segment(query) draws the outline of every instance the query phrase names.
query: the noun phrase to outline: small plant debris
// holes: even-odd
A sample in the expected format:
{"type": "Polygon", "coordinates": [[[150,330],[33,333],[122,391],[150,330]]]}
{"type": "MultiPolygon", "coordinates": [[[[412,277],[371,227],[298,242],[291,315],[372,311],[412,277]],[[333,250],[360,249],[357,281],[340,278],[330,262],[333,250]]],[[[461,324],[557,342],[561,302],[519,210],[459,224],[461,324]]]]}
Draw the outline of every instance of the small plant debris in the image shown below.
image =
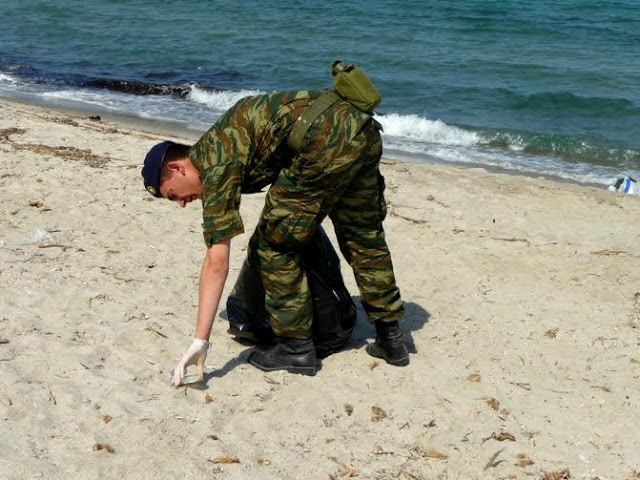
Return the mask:
{"type": "MultiPolygon", "coordinates": [[[[416,445],[410,448],[411,458],[418,458],[416,457],[438,459],[443,460],[448,459],[448,455],[445,454],[434,448],[430,448],[426,450],[422,449],[420,446],[416,445]]],[[[393,452],[382,451],[379,453],[393,454],[393,452]]]]}
{"type": "Polygon", "coordinates": [[[223,456],[224,457],[220,457],[207,459],[208,462],[216,464],[236,464],[240,463],[240,461],[237,457],[223,456]]]}
{"type": "Polygon", "coordinates": [[[444,454],[439,451],[435,449],[428,449],[424,454],[423,456],[427,458],[442,459],[447,459],[448,455],[444,454]]]}
{"type": "Polygon", "coordinates": [[[11,135],[17,134],[21,134],[26,133],[26,130],[24,129],[12,127],[10,128],[0,130],[0,143],[3,142],[7,141],[11,135]]]}
{"type": "Polygon", "coordinates": [[[78,161],[92,168],[104,168],[106,164],[110,162],[110,158],[92,153],[91,150],[80,149],[72,146],[61,146],[55,147],[42,144],[20,144],[8,141],[18,151],[24,150],[33,152],[39,154],[55,156],[67,160],[78,161]]]}
{"type": "Polygon", "coordinates": [[[515,465],[521,468],[525,468],[534,464],[534,462],[525,454],[521,453],[517,455],[518,459],[515,465]]]}
{"type": "Polygon", "coordinates": [[[485,465],[484,468],[485,471],[489,469],[490,468],[494,467],[501,462],[496,462],[496,460],[501,453],[505,449],[501,449],[494,453],[489,459],[485,465]]]}
{"type": "Polygon", "coordinates": [[[516,437],[512,434],[507,432],[501,432],[497,434],[495,432],[492,434],[492,438],[498,441],[516,441],[516,437]]]}
{"type": "Polygon", "coordinates": [[[621,250],[602,250],[598,251],[592,252],[593,255],[602,256],[611,256],[623,254],[627,254],[628,252],[621,250]]]}
{"type": "Polygon", "coordinates": [[[257,459],[257,463],[261,466],[267,466],[271,465],[272,462],[271,461],[267,459],[264,459],[260,458],[262,459],[257,459]]]}
{"type": "Polygon", "coordinates": [[[69,117],[63,116],[65,117],[57,117],[53,119],[54,122],[60,124],[64,124],[74,126],[79,126],[79,125],[76,121],[69,117]]]}
{"type": "Polygon", "coordinates": [[[480,375],[476,373],[472,373],[474,374],[470,374],[467,378],[468,381],[475,383],[480,383],[482,379],[480,375]]]}
{"type": "Polygon", "coordinates": [[[542,478],[542,480],[567,480],[571,478],[571,475],[569,470],[567,469],[563,469],[563,470],[555,472],[547,473],[546,472],[542,478]]]}
{"type": "Polygon", "coordinates": [[[339,469],[339,476],[342,478],[349,478],[358,476],[358,471],[347,465],[336,457],[328,457],[328,459],[332,461],[338,465],[339,469]]]}
{"type": "Polygon", "coordinates": [[[149,324],[143,328],[143,330],[152,332],[163,338],[168,338],[165,334],[161,332],[156,328],[153,325],[149,324]]]}
{"type": "Polygon", "coordinates": [[[483,399],[487,405],[491,408],[496,411],[498,411],[500,407],[500,404],[498,400],[494,398],[490,397],[484,397],[483,399]]]}
{"type": "Polygon", "coordinates": [[[103,414],[101,418],[102,418],[103,423],[107,424],[111,422],[113,419],[110,415],[106,414],[103,414]]]}
{"type": "Polygon", "coordinates": [[[525,238],[505,238],[491,237],[492,239],[497,241],[512,242],[520,242],[525,243],[528,245],[530,244],[529,240],[525,238]]]}
{"type": "Polygon", "coordinates": [[[209,404],[213,402],[213,398],[207,393],[206,395],[205,393],[204,402],[205,404],[209,404]]]}
{"type": "Polygon", "coordinates": [[[389,211],[390,215],[396,217],[406,220],[415,224],[426,224],[427,222],[426,220],[416,219],[406,216],[399,214],[392,210],[389,211]]]}
{"type": "Polygon", "coordinates": [[[281,385],[281,383],[274,379],[266,375],[263,376],[266,382],[273,385],[281,385]]]}
{"type": "Polygon", "coordinates": [[[382,409],[381,408],[376,406],[372,406],[371,408],[372,412],[372,421],[380,421],[388,417],[387,413],[382,409]]]}
{"type": "Polygon", "coordinates": [[[592,386],[591,388],[597,389],[609,393],[611,392],[611,389],[609,387],[603,386],[592,386]]]}
{"type": "Polygon", "coordinates": [[[96,451],[105,450],[109,453],[115,453],[115,450],[110,444],[106,443],[96,443],[91,447],[91,451],[96,451]]]}
{"type": "Polygon", "coordinates": [[[556,338],[557,334],[559,330],[558,328],[551,328],[544,333],[544,335],[550,338],[556,338]]]}

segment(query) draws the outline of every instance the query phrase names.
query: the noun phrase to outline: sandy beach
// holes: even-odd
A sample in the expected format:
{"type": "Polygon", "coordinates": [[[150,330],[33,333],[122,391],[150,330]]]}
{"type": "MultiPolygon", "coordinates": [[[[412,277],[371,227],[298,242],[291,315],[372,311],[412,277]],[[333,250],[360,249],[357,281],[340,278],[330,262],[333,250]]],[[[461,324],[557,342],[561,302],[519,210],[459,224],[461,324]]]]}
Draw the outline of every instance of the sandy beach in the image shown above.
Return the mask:
{"type": "MultiPolygon", "coordinates": [[[[0,475],[4,479],[165,479],[344,479],[640,479],[640,199],[586,186],[449,166],[383,162],[389,212],[385,226],[408,316],[401,322],[412,348],[411,366],[397,369],[366,355],[364,347],[375,335],[361,310],[350,347],[324,360],[317,377],[262,372],[245,363],[251,349],[228,336],[223,304],[213,329],[205,386],[171,388],[170,371],[192,338],[196,312],[198,277],[204,251],[201,232],[201,207],[195,202],[183,210],[169,202],[155,200],[141,187],[140,168],[145,152],[166,133],[151,123],[117,122],[0,99],[0,277],[2,281],[0,320],[0,475]]],[[[242,214],[247,232],[232,242],[232,263],[226,293],[230,292],[247,250],[245,246],[261,211],[264,194],[243,196],[242,214]]],[[[358,295],[350,268],[343,262],[343,276],[352,295],[358,295]]],[[[170,138],[192,143],[198,135],[176,130],[170,138]]]]}

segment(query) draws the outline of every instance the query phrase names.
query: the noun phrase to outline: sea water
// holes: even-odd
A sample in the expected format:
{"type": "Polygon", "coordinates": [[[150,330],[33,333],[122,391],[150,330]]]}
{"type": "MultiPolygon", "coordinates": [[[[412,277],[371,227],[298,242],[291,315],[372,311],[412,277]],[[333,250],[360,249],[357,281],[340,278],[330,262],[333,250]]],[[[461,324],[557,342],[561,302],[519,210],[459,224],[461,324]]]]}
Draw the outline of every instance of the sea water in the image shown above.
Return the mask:
{"type": "Polygon", "coordinates": [[[175,122],[203,131],[224,111],[245,95],[288,89],[323,89],[331,86],[328,65],[338,59],[360,65],[376,83],[384,99],[376,114],[384,129],[385,156],[414,162],[435,161],[499,168],[514,172],[549,175],[586,183],[608,184],[625,175],[640,177],[640,5],[639,1],[541,0],[536,2],[461,0],[406,0],[402,3],[377,0],[326,1],[188,0],[181,2],[151,0],[0,1],[4,28],[0,29],[0,95],[58,105],[85,106],[92,109],[175,122]]]}

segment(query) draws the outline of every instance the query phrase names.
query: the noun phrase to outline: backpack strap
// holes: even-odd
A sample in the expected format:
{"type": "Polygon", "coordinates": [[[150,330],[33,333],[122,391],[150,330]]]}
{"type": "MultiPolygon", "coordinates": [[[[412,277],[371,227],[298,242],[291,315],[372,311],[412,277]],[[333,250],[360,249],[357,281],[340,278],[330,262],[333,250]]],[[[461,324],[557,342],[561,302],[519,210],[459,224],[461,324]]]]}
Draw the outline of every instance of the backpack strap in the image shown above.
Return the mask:
{"type": "Polygon", "coordinates": [[[295,120],[291,131],[288,136],[287,143],[289,149],[297,153],[299,152],[302,146],[302,142],[312,124],[316,121],[318,117],[334,104],[342,98],[333,91],[324,91],[314,100],[310,104],[299,117],[295,120]]]}

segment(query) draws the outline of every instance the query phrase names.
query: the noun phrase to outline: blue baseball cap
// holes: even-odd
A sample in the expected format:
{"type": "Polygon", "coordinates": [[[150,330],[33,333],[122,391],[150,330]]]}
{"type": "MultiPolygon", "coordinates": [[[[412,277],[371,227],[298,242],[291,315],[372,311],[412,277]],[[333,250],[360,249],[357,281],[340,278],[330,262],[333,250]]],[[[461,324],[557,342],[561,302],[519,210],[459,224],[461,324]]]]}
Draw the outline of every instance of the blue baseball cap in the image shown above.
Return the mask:
{"type": "Polygon", "coordinates": [[[160,183],[161,171],[164,160],[170,147],[176,144],[171,141],[164,141],[164,142],[157,144],[150,149],[145,158],[143,167],[141,173],[146,190],[154,196],[159,198],[162,197],[160,190],[160,183]]]}

